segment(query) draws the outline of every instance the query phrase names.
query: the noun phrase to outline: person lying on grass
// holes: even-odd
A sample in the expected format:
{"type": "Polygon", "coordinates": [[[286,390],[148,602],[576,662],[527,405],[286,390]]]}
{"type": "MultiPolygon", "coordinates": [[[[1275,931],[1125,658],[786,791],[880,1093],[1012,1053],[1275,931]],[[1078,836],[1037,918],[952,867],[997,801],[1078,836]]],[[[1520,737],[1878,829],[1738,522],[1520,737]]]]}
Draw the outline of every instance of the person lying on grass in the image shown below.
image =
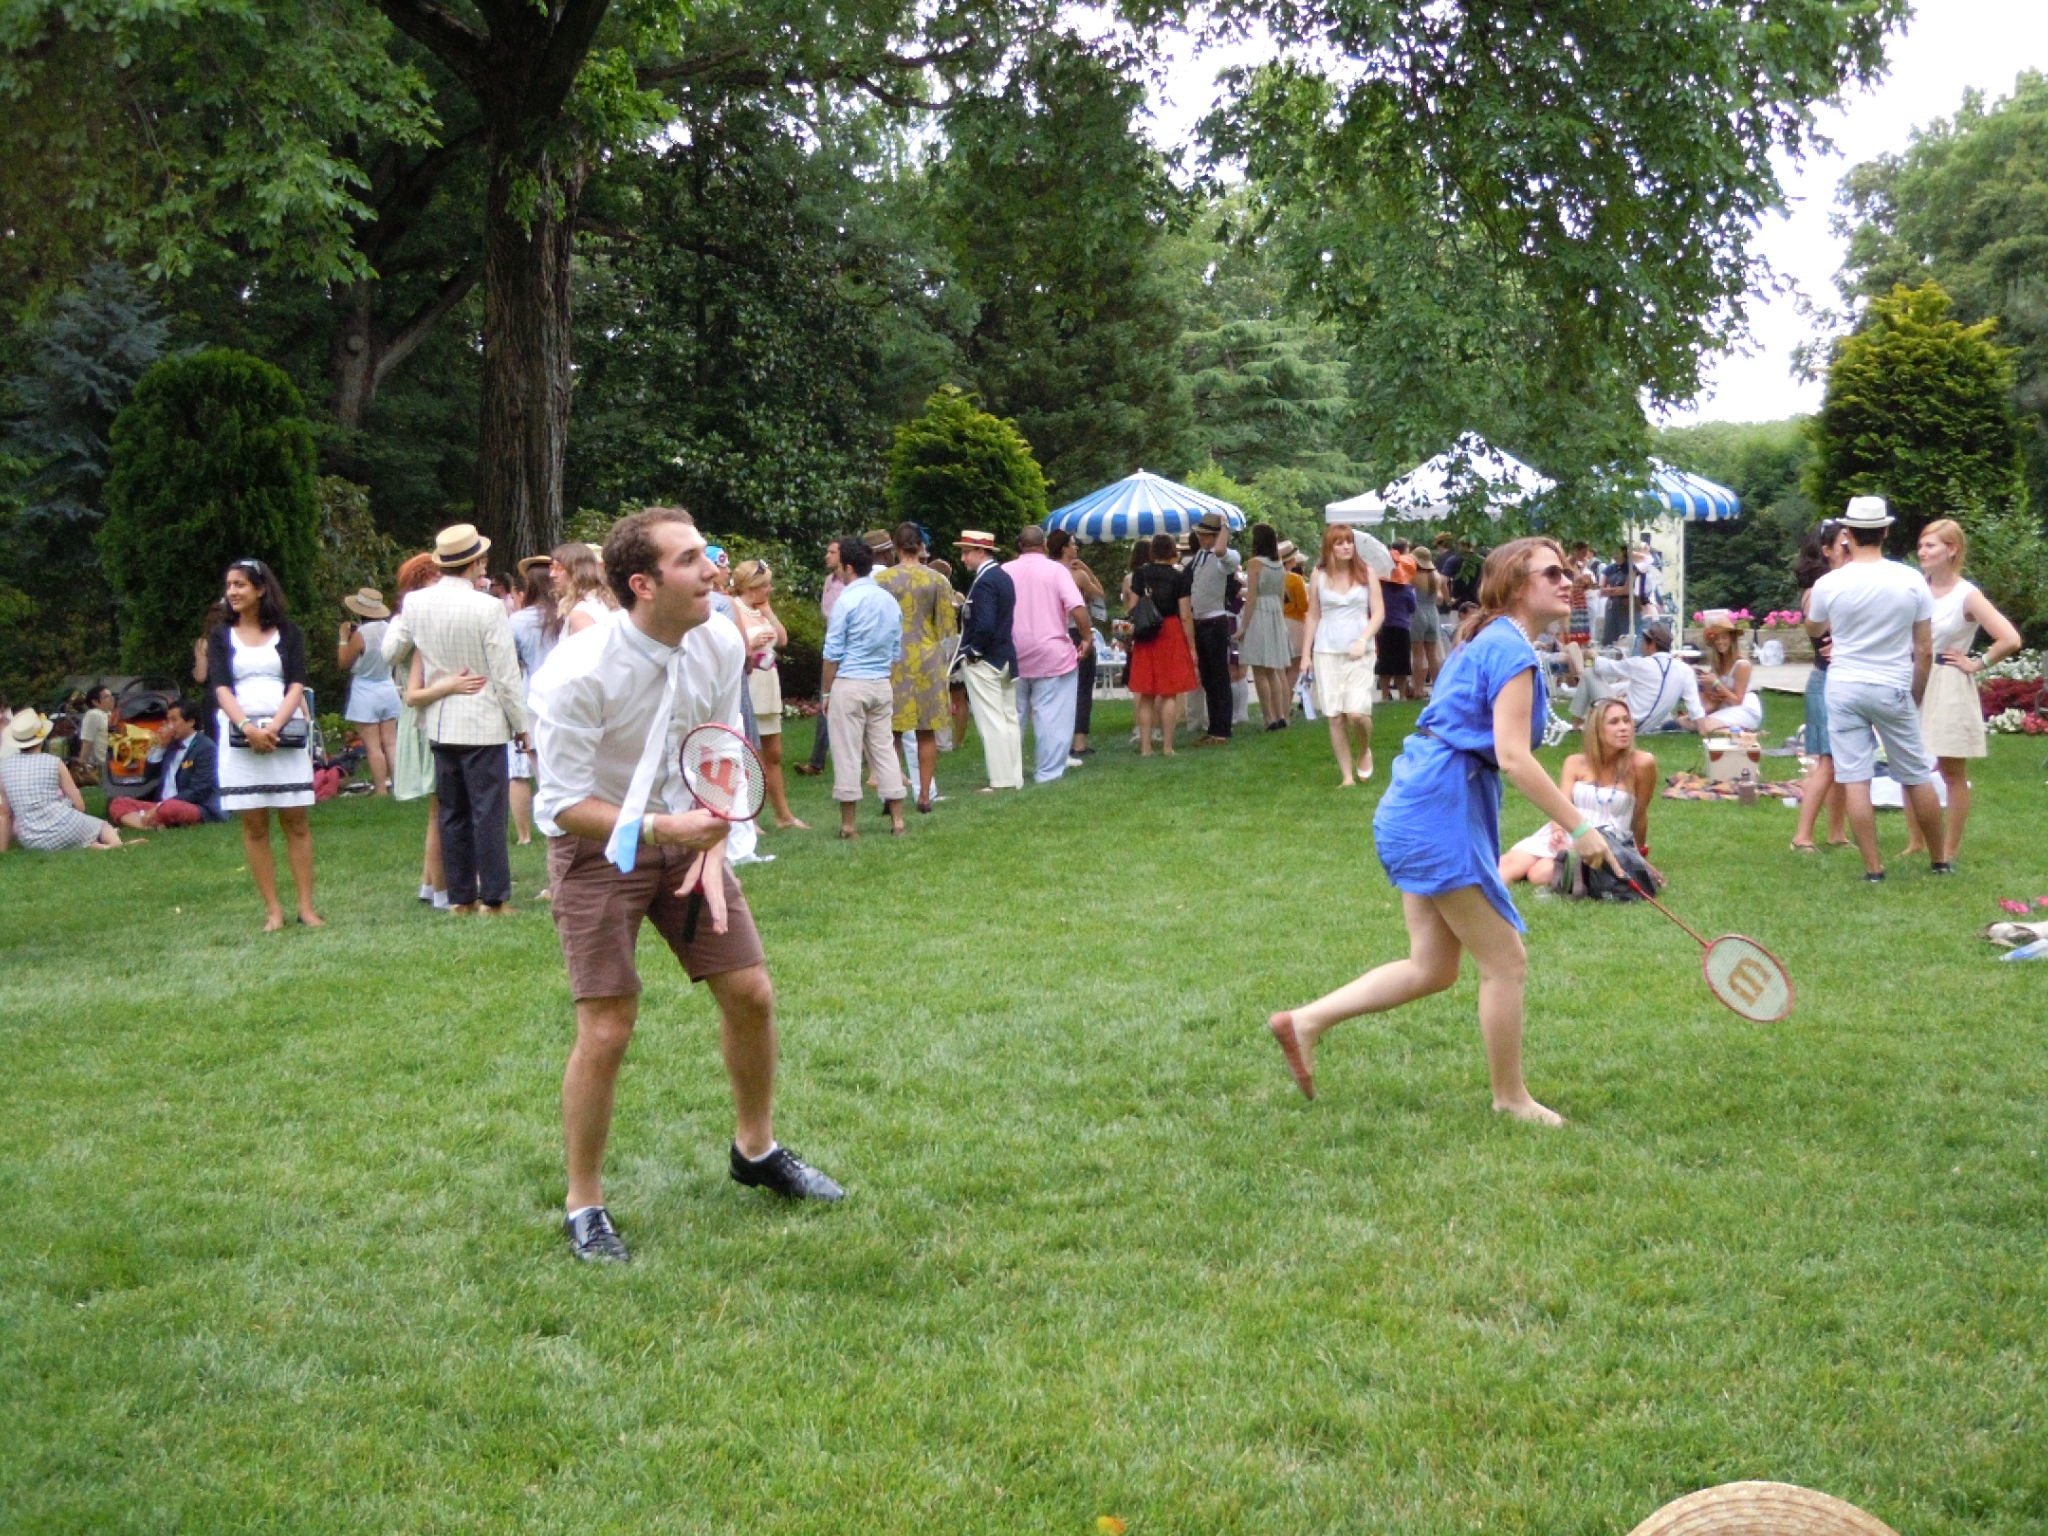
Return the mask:
{"type": "Polygon", "coordinates": [[[1610,854],[1599,829],[1550,778],[1534,756],[1547,710],[1547,689],[1532,637],[1569,612],[1570,575],[1561,547],[1548,538],[1523,538],[1502,546],[1486,557],[1477,611],[1459,627],[1457,647],[1445,662],[1432,698],[1404,745],[1372,824],[1377,850],[1391,883],[1400,889],[1411,953],[1404,959],[1386,963],[1316,1001],[1270,1015],[1269,1026],[1303,1095],[1314,1098],[1313,1053],[1322,1034],[1346,1018],[1388,1010],[1453,986],[1466,950],[1478,964],[1480,1021],[1496,1111],[1542,1125],[1562,1125],[1562,1117],[1531,1097],[1521,1067],[1526,960],[1522,921],[1500,877],[1498,823],[1503,775],[1542,812],[1571,830],[1570,845],[1590,865],[1605,865],[1610,854]]]}

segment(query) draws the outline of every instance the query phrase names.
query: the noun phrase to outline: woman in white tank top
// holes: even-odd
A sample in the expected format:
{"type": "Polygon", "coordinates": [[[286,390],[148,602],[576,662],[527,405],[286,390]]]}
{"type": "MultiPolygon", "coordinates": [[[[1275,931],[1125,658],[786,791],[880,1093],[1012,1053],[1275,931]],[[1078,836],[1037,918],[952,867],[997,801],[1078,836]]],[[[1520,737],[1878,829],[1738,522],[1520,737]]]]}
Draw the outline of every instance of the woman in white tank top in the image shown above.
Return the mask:
{"type": "MultiPolygon", "coordinates": [[[[1612,698],[1595,703],[1582,730],[1582,751],[1567,758],[1559,784],[1585,818],[1596,826],[1630,834],[1638,852],[1648,858],[1648,811],[1656,790],[1658,767],[1653,754],[1635,749],[1635,725],[1625,698],[1612,698]]],[[[1499,873],[1508,886],[1525,879],[1537,886],[1547,885],[1555,871],[1555,858],[1571,845],[1565,828],[1551,822],[1512,846],[1500,856],[1499,873]]]]}

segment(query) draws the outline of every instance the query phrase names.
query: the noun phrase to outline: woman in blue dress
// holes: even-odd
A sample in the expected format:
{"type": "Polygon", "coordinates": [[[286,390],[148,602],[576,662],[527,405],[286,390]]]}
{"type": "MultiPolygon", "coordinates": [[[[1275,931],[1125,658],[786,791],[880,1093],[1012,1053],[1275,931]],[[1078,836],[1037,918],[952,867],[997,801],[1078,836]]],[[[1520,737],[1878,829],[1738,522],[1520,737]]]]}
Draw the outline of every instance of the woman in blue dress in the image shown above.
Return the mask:
{"type": "Polygon", "coordinates": [[[1531,638],[1570,612],[1571,574],[1561,547],[1545,537],[1511,541],[1488,556],[1481,576],[1478,612],[1466,620],[1413,735],[1407,738],[1373,822],[1377,850],[1391,883],[1400,889],[1411,951],[1311,1003],[1272,1015],[1268,1023],[1303,1094],[1313,1099],[1312,1057],[1320,1035],[1347,1018],[1391,1009],[1455,985],[1463,954],[1470,951],[1480,971],[1479,1017],[1496,1111],[1539,1124],[1560,1125],[1563,1118],[1531,1097],[1521,1067],[1526,957],[1522,920],[1497,872],[1503,775],[1542,813],[1566,828],[1580,857],[1597,865],[1607,862],[1607,845],[1534,757],[1547,707],[1546,682],[1531,638]]]}

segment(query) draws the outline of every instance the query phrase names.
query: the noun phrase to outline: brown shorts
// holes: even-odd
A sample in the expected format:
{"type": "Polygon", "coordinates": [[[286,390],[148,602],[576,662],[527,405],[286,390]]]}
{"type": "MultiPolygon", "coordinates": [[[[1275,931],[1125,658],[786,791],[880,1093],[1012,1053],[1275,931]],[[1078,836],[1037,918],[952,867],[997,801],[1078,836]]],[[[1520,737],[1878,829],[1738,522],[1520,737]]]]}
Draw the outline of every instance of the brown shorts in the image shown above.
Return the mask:
{"type": "Polygon", "coordinates": [[[688,873],[695,853],[679,847],[640,845],[634,872],[623,874],[606,859],[602,842],[573,836],[549,839],[547,862],[553,916],[566,961],[575,1000],[638,995],[642,988],[633,958],[641,920],[650,919],[693,982],[765,963],[765,953],[740,886],[729,869],[723,871],[728,930],[723,935],[712,932],[708,913],[701,915],[694,941],[683,940],[688,898],[674,894],[688,873]]]}

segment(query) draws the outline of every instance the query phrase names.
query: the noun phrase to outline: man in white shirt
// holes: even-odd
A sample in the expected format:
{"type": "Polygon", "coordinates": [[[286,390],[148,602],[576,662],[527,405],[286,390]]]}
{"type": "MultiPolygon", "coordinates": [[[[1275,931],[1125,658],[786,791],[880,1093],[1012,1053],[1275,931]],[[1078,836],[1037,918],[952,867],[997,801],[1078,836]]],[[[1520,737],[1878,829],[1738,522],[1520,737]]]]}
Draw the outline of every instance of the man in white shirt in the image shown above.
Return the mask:
{"type": "Polygon", "coordinates": [[[509,803],[508,740],[525,750],[527,717],[517,651],[503,604],[476,585],[483,577],[491,542],[468,523],[441,530],[434,553],[441,580],[408,595],[385,633],[384,656],[396,675],[403,677],[417,648],[428,684],[465,671],[485,677],[486,687],[474,694],[455,693],[427,705],[422,723],[433,750],[442,854],[451,912],[506,912],[512,886],[507,838],[509,803]]]}
{"type": "MultiPolygon", "coordinates": [[[[1820,578],[1811,589],[1806,615],[1808,632],[1832,638],[1827,685],[1827,722],[1836,782],[1843,787],[1851,827],[1864,858],[1866,882],[1883,881],[1870,785],[1875,769],[1876,739],[1884,741],[1889,775],[1901,785],[1907,809],[1928,849],[1944,849],[1943,814],[1920,733],[1918,705],[1931,673],[1933,596],[1924,578],[1910,567],[1883,558],[1884,530],[1894,522],[1882,496],[1853,497],[1834,535],[1846,561],[1820,578]]],[[[1929,867],[1936,874],[1954,873],[1952,864],[1935,860],[1929,867]]]]}
{"type": "MultiPolygon", "coordinates": [[[[1671,638],[1669,630],[1659,623],[1645,627],[1638,641],[1638,654],[1620,660],[1596,656],[1583,670],[1570,707],[1574,720],[1584,719],[1595,702],[1607,697],[1624,697],[1639,734],[1677,727],[1677,711],[1684,710],[1686,728],[1694,728],[1705,714],[1694,669],[1670,657],[1671,638]]],[[[1568,642],[1564,651],[1575,666],[1581,665],[1577,644],[1568,642]]]]}
{"type": "Polygon", "coordinates": [[[681,738],[700,724],[740,725],[746,647],[735,626],[711,612],[712,571],[703,537],[680,508],[651,508],[616,523],[603,550],[607,579],[623,610],[563,641],[532,680],[538,778],[535,821],[547,838],[552,910],[575,998],[577,1031],[562,1087],[567,1183],[565,1230],[578,1259],[623,1262],[630,1257],[605,1208],[601,1172],[616,1082],[635,1025],[640,984],[633,953],[642,918],[651,919],[692,980],[706,983],[720,1012],[722,1049],[737,1113],[729,1166],[733,1180],[795,1198],[837,1201],[842,1188],[773,1139],[772,1102],[777,1048],[773,989],[748,905],[723,856],[728,823],[695,806],[677,768],[681,738]],[[631,872],[621,872],[606,856],[651,733],[662,734],[631,872]],[[693,934],[687,921],[690,891],[701,890],[705,919],[693,934]]]}

